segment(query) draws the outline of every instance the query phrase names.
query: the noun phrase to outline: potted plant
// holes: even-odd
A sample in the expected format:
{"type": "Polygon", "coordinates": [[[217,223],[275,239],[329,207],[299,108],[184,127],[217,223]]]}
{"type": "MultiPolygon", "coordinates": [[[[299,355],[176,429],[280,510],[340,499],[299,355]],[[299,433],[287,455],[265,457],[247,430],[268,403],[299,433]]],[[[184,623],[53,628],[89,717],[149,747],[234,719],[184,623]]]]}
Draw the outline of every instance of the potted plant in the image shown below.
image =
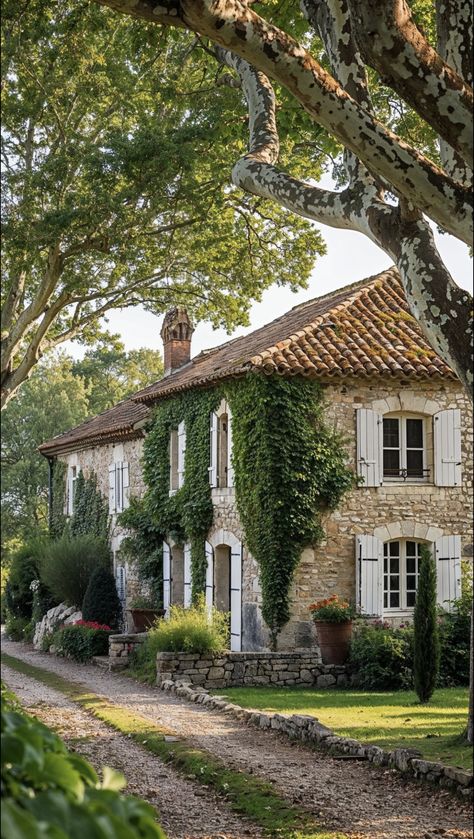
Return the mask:
{"type": "Polygon", "coordinates": [[[341,665],[347,660],[352,632],[352,620],[354,616],[354,607],[336,594],[329,597],[313,603],[309,607],[315,625],[323,663],[341,665]]]}
{"type": "Polygon", "coordinates": [[[151,597],[141,596],[134,599],[131,603],[128,611],[131,615],[135,632],[139,633],[147,631],[154,623],[157,619],[164,616],[165,610],[156,608],[151,597]]]}

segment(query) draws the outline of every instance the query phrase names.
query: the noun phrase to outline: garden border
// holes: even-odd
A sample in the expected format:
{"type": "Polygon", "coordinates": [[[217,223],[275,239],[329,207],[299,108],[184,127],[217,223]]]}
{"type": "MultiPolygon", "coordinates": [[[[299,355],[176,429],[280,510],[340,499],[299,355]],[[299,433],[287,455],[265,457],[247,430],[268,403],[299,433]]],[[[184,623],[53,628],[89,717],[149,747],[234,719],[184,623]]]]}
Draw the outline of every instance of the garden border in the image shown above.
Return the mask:
{"type": "Polygon", "coordinates": [[[431,783],[454,791],[464,797],[473,798],[473,774],[456,767],[424,760],[418,750],[401,748],[388,752],[376,745],[364,745],[359,741],[337,735],[334,731],[320,723],[316,717],[296,714],[286,716],[281,714],[248,709],[226,701],[223,697],[211,695],[207,689],[184,680],[164,680],[158,687],[188,701],[201,704],[210,709],[230,714],[239,720],[264,730],[274,730],[291,738],[314,744],[319,748],[332,754],[342,754],[357,760],[367,760],[378,766],[387,766],[419,781],[431,783]]]}

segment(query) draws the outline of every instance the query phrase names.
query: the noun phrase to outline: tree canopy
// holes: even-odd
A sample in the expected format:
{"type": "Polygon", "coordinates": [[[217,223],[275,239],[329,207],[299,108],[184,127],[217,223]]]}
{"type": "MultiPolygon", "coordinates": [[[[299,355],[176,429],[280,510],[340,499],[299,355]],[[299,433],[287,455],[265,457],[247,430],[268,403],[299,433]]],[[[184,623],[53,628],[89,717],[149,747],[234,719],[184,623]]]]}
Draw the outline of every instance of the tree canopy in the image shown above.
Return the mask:
{"type": "Polygon", "coordinates": [[[3,297],[2,320],[2,406],[7,403],[44,353],[70,338],[91,344],[101,336],[100,317],[112,308],[142,304],[157,315],[177,303],[185,304],[193,317],[229,328],[247,322],[248,305],[275,281],[297,287],[304,286],[318,253],[324,251],[320,236],[304,219],[290,218],[279,206],[245,194],[228,181],[232,161],[245,152],[246,118],[239,114],[240,94],[201,44],[181,32],[169,32],[119,16],[84,0],[32,0],[24,5],[8,0],[3,4],[2,37],[3,129],[2,134],[3,297]]]}
{"type": "Polygon", "coordinates": [[[430,222],[468,244],[472,235],[472,69],[472,3],[465,0],[302,0],[300,7],[275,0],[263,3],[248,0],[161,0],[96,0],[96,2],[160,28],[188,30],[190,47],[197,37],[219,64],[231,72],[234,83],[240,87],[249,117],[249,140],[247,152],[235,157],[231,181],[253,196],[268,199],[294,213],[334,227],[362,232],[392,257],[400,272],[409,304],[432,346],[445,358],[466,385],[470,386],[471,297],[455,284],[436,247],[430,222]],[[315,187],[321,162],[331,156],[339,184],[338,192],[315,187]],[[312,158],[302,178],[295,157],[283,154],[281,140],[288,133],[294,148],[311,148],[312,158]]]}

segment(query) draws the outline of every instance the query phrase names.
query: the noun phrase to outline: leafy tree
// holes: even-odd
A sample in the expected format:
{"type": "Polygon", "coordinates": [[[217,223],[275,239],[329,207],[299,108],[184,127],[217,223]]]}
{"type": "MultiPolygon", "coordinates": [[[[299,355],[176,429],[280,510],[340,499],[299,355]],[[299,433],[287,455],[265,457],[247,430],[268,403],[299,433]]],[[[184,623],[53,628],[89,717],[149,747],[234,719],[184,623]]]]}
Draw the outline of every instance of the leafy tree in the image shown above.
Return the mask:
{"type": "Polygon", "coordinates": [[[113,629],[115,629],[119,626],[122,610],[121,604],[117,593],[114,576],[108,568],[103,567],[95,570],[92,574],[89,581],[82,604],[82,616],[84,621],[93,621],[107,625],[113,629]]]}
{"type": "Polygon", "coordinates": [[[214,63],[197,40],[191,44],[186,34],[164,32],[114,15],[84,0],[31,0],[26,4],[5,0],[2,11],[3,134],[2,139],[3,220],[2,405],[6,404],[45,352],[69,339],[92,343],[100,336],[99,319],[110,309],[144,304],[149,311],[160,313],[177,303],[185,303],[193,317],[228,327],[247,322],[247,308],[275,279],[296,288],[304,285],[322,244],[318,234],[301,218],[289,223],[283,209],[244,195],[227,183],[232,158],[244,152],[246,124],[234,116],[241,92],[231,87],[230,107],[226,85],[219,84],[214,63]],[[213,70],[204,74],[192,55],[197,49],[213,70]],[[234,138],[229,135],[232,122],[238,130],[234,138]]]}
{"type": "Polygon", "coordinates": [[[117,404],[121,400],[163,376],[163,365],[162,356],[159,351],[145,348],[127,351],[117,335],[111,335],[101,339],[93,349],[86,351],[83,359],[74,363],[73,368],[74,374],[83,378],[89,392],[88,398],[90,414],[97,414],[117,404]]]}
{"type": "Polygon", "coordinates": [[[360,231],[383,249],[398,266],[410,306],[430,342],[468,386],[472,381],[470,365],[470,294],[458,288],[437,251],[429,220],[468,244],[472,234],[472,127],[472,4],[467,0],[412,0],[302,0],[301,7],[272,0],[264,4],[231,0],[225,3],[208,0],[141,0],[97,0],[100,4],[151,23],[192,31],[232,74],[247,100],[250,133],[249,148],[234,160],[231,180],[249,194],[273,201],[299,215],[338,228],[360,231]],[[314,168],[308,167],[305,176],[315,178],[322,157],[333,157],[340,190],[332,193],[299,178],[295,161],[298,149],[309,145],[313,153],[314,168]],[[280,149],[279,130],[288,130],[290,112],[294,155],[289,176],[280,149]],[[281,120],[277,105],[289,100],[292,104],[281,120]],[[303,110],[313,125],[309,133],[303,110]]]}
{"type": "Polygon", "coordinates": [[[2,415],[2,434],[1,449],[2,471],[2,547],[7,548],[13,542],[27,538],[35,532],[46,532],[48,523],[48,463],[36,449],[41,443],[85,420],[89,413],[87,391],[83,381],[72,373],[72,360],[62,353],[55,357],[44,360],[37,366],[33,375],[2,415]]]}
{"type": "Polygon", "coordinates": [[[440,662],[440,645],[437,621],[436,600],[436,569],[430,551],[423,545],[421,551],[417,591],[414,612],[414,647],[413,670],[414,686],[421,703],[428,702],[434,691],[438,675],[440,662]]]}

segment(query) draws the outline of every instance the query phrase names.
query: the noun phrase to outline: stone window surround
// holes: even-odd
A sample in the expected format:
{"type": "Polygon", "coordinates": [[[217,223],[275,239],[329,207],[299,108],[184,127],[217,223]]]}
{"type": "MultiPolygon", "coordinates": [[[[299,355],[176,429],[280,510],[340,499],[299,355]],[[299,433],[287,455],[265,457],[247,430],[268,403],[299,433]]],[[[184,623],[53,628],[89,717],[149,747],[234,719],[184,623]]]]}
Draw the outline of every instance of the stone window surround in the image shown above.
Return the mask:
{"type": "MultiPolygon", "coordinates": [[[[413,390],[402,391],[397,395],[389,395],[384,398],[375,400],[363,406],[378,413],[382,416],[396,414],[400,415],[415,414],[422,418],[430,417],[442,410],[457,408],[458,404],[454,400],[447,405],[432,399],[421,396],[413,390]]],[[[429,466],[433,467],[433,429],[424,428],[424,435],[425,451],[429,466]]],[[[428,479],[410,480],[410,486],[417,484],[434,484],[434,468],[432,468],[428,479]]],[[[395,486],[408,483],[401,478],[398,482],[395,478],[384,479],[383,486],[387,489],[390,485],[395,486]]]]}

